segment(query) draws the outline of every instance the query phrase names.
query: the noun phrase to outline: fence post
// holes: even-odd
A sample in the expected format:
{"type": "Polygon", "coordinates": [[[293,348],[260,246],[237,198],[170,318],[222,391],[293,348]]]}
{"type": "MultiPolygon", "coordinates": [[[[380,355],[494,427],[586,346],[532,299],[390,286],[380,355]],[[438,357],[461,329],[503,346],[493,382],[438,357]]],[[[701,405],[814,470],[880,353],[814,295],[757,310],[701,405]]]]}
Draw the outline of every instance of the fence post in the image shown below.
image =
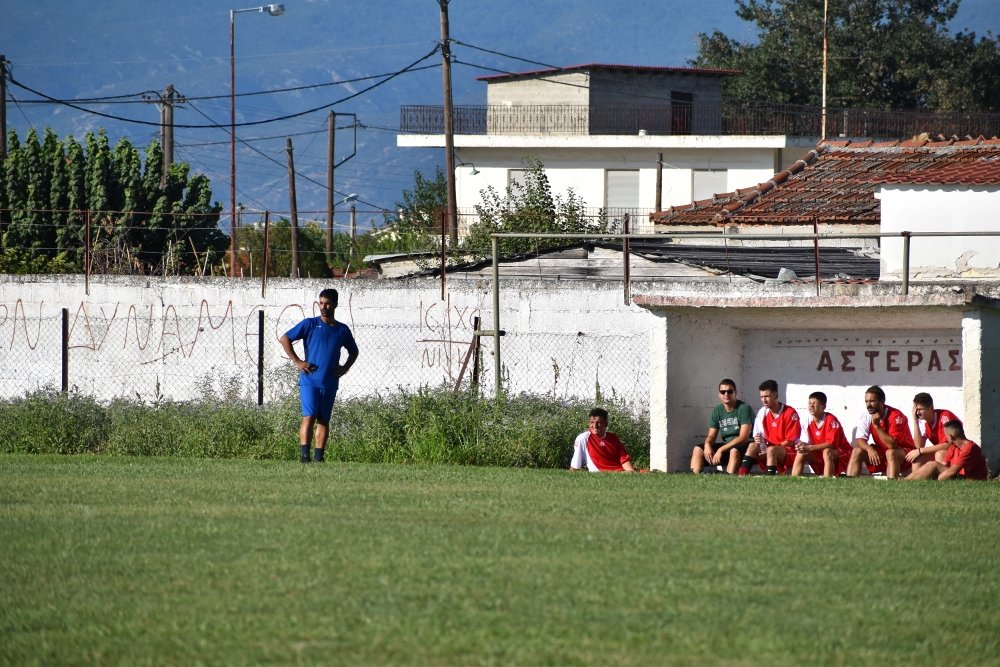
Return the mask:
{"type": "Polygon", "coordinates": [[[268,273],[269,251],[269,234],[270,230],[269,221],[269,210],[264,211],[264,233],[263,250],[262,254],[263,258],[263,265],[261,273],[261,294],[262,298],[265,296],[268,273]]]}
{"type": "Polygon", "coordinates": [[[88,297],[90,294],[91,253],[91,220],[90,209],[86,209],[85,214],[84,263],[85,289],[85,293],[88,297]]]}
{"type": "Polygon", "coordinates": [[[630,245],[629,241],[630,227],[630,216],[626,212],[623,217],[623,248],[624,274],[623,278],[624,288],[624,305],[630,305],[630,245]]]}
{"type": "Polygon", "coordinates": [[[909,277],[909,263],[911,232],[907,231],[902,231],[903,245],[903,260],[902,293],[904,296],[908,295],[909,277]]]}
{"type": "Polygon", "coordinates": [[[495,400],[499,401],[501,397],[500,335],[501,335],[499,315],[499,248],[498,239],[494,234],[491,238],[492,243],[493,297],[493,323],[495,378],[495,400]]]}
{"type": "Polygon", "coordinates": [[[264,396],[264,309],[258,310],[258,342],[257,375],[257,405],[262,407],[264,396]]]}
{"type": "Polygon", "coordinates": [[[62,359],[61,364],[61,389],[63,393],[68,392],[69,384],[69,315],[68,308],[61,308],[61,355],[62,359]]]}

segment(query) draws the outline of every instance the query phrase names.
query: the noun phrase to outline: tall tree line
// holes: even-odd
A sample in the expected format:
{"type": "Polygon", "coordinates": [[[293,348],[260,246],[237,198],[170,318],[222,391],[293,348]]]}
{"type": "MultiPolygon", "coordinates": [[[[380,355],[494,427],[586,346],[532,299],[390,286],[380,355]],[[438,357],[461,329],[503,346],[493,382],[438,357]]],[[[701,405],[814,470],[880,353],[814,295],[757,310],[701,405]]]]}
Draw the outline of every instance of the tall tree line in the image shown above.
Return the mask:
{"type": "Polygon", "coordinates": [[[209,178],[201,174],[191,175],[187,163],[174,163],[162,180],[162,149],[155,139],[147,148],[143,159],[138,149],[123,137],[112,148],[104,131],[86,134],[83,145],[70,135],[61,140],[48,128],[41,139],[33,128],[21,143],[15,131],[8,133],[8,153],[0,168],[0,271],[11,273],[69,273],[83,270],[87,218],[89,214],[92,270],[120,273],[194,273],[223,259],[229,240],[218,228],[220,205],[212,203],[209,178]]]}
{"type": "Polygon", "coordinates": [[[733,100],[819,105],[821,100],[822,52],[824,3],[828,9],[828,100],[831,105],[867,109],[924,109],[940,111],[1000,112],[1000,88],[994,82],[1000,67],[1000,41],[991,34],[978,38],[974,32],[952,33],[948,28],[960,5],[960,0],[736,0],[736,16],[755,25],[756,39],[744,42],[719,32],[699,35],[698,56],[690,62],[695,66],[741,70],[743,75],[726,80],[726,95],[733,100]]]}

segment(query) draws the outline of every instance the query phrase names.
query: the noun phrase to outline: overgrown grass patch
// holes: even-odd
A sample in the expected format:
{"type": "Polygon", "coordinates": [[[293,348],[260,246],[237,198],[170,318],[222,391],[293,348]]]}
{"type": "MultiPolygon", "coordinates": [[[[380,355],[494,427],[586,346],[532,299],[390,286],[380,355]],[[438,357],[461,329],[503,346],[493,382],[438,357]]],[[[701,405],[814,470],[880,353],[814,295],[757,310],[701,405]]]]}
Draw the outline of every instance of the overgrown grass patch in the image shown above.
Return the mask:
{"type": "MultiPolygon", "coordinates": [[[[584,429],[591,404],[562,402],[531,396],[508,397],[498,402],[468,392],[456,394],[446,390],[423,390],[339,401],[334,410],[326,457],[332,460],[377,463],[426,463],[529,467],[567,467],[571,455],[573,438],[584,429]]],[[[45,392],[0,402],[0,421],[9,427],[0,432],[0,452],[19,453],[95,454],[289,460],[297,459],[300,415],[297,397],[261,407],[210,398],[188,403],[118,400],[106,405],[72,393],[45,392]]],[[[648,467],[649,416],[633,414],[625,405],[605,404],[611,414],[612,429],[620,434],[639,467],[648,467]]]]}
{"type": "Polygon", "coordinates": [[[345,463],[307,466],[285,461],[73,456],[0,455],[0,627],[0,664],[635,665],[995,665],[1000,651],[1000,540],[996,517],[998,483],[938,483],[673,475],[582,475],[557,470],[345,463]]]}

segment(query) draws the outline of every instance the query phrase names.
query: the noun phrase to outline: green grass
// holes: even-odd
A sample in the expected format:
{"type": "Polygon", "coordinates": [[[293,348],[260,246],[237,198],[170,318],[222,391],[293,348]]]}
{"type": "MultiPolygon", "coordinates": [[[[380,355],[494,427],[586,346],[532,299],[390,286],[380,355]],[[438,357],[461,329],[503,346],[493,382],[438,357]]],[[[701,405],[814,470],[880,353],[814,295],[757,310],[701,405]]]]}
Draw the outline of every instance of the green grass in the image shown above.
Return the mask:
{"type": "Polygon", "coordinates": [[[21,665],[268,664],[379,665],[976,665],[1000,663],[1000,542],[997,483],[939,483],[672,475],[595,475],[552,470],[340,463],[304,466],[294,462],[92,456],[0,455],[0,663],[21,665]]]}
{"type": "MultiPolygon", "coordinates": [[[[339,401],[334,408],[327,451],[330,460],[376,463],[431,463],[548,468],[568,468],[575,435],[584,430],[591,404],[568,403],[527,395],[508,398],[500,403],[469,393],[425,389],[420,391],[339,401]]],[[[207,397],[192,403],[119,400],[106,404],[76,393],[42,392],[0,402],[0,453],[67,454],[97,454],[289,460],[298,460],[298,432],[301,416],[298,396],[261,407],[207,397]]],[[[610,414],[613,431],[618,432],[638,467],[648,467],[649,415],[633,416],[626,406],[604,403],[610,414]]]]}

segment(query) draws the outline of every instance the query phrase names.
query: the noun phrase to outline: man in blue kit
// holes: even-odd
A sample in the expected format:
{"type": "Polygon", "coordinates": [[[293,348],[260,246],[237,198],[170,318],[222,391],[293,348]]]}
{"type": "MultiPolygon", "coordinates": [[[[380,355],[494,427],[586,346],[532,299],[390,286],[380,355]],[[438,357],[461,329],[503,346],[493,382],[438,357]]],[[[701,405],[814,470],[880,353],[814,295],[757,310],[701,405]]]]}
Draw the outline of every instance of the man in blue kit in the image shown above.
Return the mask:
{"type": "Polygon", "coordinates": [[[321,291],[319,295],[320,316],[304,319],[281,336],[280,342],[287,355],[300,370],[300,397],[303,416],[299,432],[300,460],[304,463],[310,462],[310,438],[315,423],[315,462],[324,461],[324,449],[328,436],[329,421],[339,384],[339,378],[351,368],[358,356],[358,348],[348,326],[333,317],[338,303],[338,294],[335,289],[329,288],[321,291]],[[303,340],[304,358],[300,358],[293,347],[293,341],[303,340]],[[341,354],[344,349],[349,353],[345,364],[340,364],[341,354]]]}

